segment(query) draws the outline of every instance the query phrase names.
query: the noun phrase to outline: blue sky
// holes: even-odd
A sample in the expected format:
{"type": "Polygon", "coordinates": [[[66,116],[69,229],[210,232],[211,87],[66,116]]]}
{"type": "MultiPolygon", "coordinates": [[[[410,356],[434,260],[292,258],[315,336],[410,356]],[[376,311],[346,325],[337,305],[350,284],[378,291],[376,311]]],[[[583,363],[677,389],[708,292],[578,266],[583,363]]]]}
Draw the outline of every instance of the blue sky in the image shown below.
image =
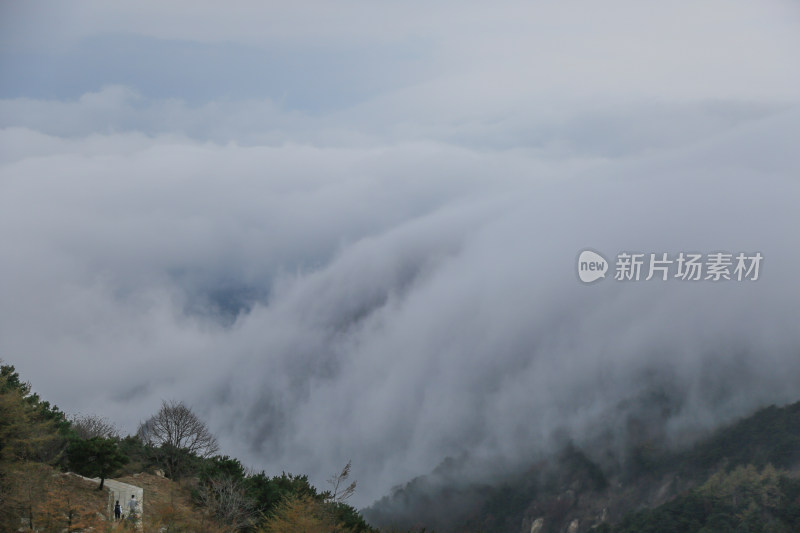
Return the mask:
{"type": "Polygon", "coordinates": [[[1,62],[4,75],[0,83],[0,96],[7,98],[26,97],[40,99],[72,100],[108,85],[120,85],[133,88],[146,99],[179,99],[191,105],[218,100],[226,101],[268,99],[278,103],[285,109],[312,112],[327,112],[346,107],[375,96],[384,90],[409,81],[400,78],[403,70],[421,56],[420,46],[410,43],[395,46],[379,45],[367,49],[347,47],[277,43],[271,46],[257,47],[235,42],[212,43],[152,38],[133,34],[98,34],[85,37],[74,45],[62,50],[31,51],[24,53],[3,53],[1,62]],[[398,69],[397,76],[385,71],[379,79],[373,73],[388,62],[398,69]]]}
{"type": "MultiPolygon", "coordinates": [[[[263,33],[256,27],[256,40],[240,35],[235,26],[215,38],[207,39],[202,30],[186,35],[178,28],[153,35],[136,22],[142,13],[131,5],[121,6],[120,12],[128,11],[132,18],[129,24],[111,9],[107,16],[119,25],[117,31],[105,25],[102,19],[106,6],[87,3],[68,8],[57,3],[4,5],[3,46],[0,56],[3,74],[0,84],[0,97],[72,100],[108,85],[125,85],[148,99],[179,99],[191,105],[218,100],[227,101],[269,99],[285,109],[318,112],[340,109],[371,98],[383,91],[418,81],[409,71],[416,69],[430,51],[425,37],[412,39],[407,35],[371,42],[354,42],[334,36],[310,39],[292,35],[271,35],[266,27],[263,33]]],[[[285,11],[300,24],[306,17],[289,9],[264,4],[255,12],[238,14],[247,18],[269,20],[285,11]]],[[[203,24],[213,24],[214,16],[226,14],[224,7],[211,5],[203,24]]],[[[155,16],[171,11],[154,4],[149,6],[155,16]]],[[[187,4],[174,13],[179,24],[187,4]]]]}

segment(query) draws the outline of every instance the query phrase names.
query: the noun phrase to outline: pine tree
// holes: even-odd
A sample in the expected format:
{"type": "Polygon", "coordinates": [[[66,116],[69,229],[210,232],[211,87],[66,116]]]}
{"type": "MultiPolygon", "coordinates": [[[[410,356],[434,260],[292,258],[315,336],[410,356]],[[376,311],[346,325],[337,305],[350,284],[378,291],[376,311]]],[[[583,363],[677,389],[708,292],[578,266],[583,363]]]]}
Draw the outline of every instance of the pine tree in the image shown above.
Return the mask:
{"type": "Polygon", "coordinates": [[[90,439],[73,439],[68,447],[67,454],[71,468],[82,475],[101,478],[98,490],[102,490],[105,478],[111,475],[123,465],[128,462],[128,458],[119,451],[116,440],[99,437],[94,437],[90,439]]]}

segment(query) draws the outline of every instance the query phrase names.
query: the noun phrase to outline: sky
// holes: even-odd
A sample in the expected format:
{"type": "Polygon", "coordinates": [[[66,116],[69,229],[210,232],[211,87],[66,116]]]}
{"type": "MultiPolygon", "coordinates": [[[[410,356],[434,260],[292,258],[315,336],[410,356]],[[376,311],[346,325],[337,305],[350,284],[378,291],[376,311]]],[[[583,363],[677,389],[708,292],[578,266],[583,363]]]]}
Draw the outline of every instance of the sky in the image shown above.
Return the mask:
{"type": "Polygon", "coordinates": [[[306,472],[318,486],[352,459],[359,507],[459,454],[515,461],[552,448],[565,435],[584,446],[608,429],[623,435],[627,420],[648,414],[647,396],[661,391],[674,402],[665,422],[670,442],[679,443],[764,405],[800,401],[800,252],[796,235],[800,222],[800,7],[793,1],[609,2],[284,2],[6,2],[0,5],[0,354],[41,395],[68,413],[105,415],[130,434],[166,400],[186,401],[218,436],[223,450],[256,470],[306,472]],[[614,281],[615,257],[620,253],[760,253],[763,257],[758,281],[614,281]],[[577,256],[589,247],[611,262],[607,278],[585,285],[577,277],[577,256]]]}

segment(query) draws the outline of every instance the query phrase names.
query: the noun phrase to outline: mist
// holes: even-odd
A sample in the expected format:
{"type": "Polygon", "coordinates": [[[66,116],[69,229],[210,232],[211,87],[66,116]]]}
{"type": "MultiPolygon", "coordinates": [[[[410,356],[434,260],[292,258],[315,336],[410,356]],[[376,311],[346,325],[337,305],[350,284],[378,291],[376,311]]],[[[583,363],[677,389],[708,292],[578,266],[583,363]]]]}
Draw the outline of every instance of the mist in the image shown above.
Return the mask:
{"type": "MultiPolygon", "coordinates": [[[[168,8],[148,6],[162,24],[132,15],[125,24],[100,9],[95,18],[44,39],[46,24],[34,13],[14,14],[43,34],[42,43],[6,36],[2,70],[21,74],[19,62],[48,66],[62,44],[64,58],[80,58],[88,39],[106,39],[109,32],[138,34],[158,51],[162,39],[200,44],[196,61],[227,36],[254,53],[284,44],[311,71],[327,57],[314,47],[329,42],[357,65],[321,71],[321,81],[341,88],[332,100],[293,86],[255,79],[253,94],[230,93],[226,87],[244,82],[229,71],[211,95],[194,91],[195,77],[173,88],[155,82],[171,65],[170,51],[151,73],[103,74],[114,53],[85,67],[94,84],[66,83],[43,92],[27,77],[0,84],[0,356],[61,410],[106,415],[131,433],[167,399],[186,401],[211,426],[225,453],[260,471],[307,473],[318,486],[352,459],[356,506],[368,505],[399,484],[432,470],[447,457],[501,458],[510,465],[555,448],[567,436],[579,445],[624,425],[653,390],[665,391],[675,405],[665,422],[667,440],[675,446],[761,406],[800,400],[800,285],[797,281],[800,181],[797,34],[796,7],[768,2],[762,10],[741,3],[721,17],[720,6],[689,7],[653,14],[620,2],[631,23],[599,10],[578,15],[555,8],[508,6],[491,15],[469,5],[446,27],[447,9],[437,7],[423,23],[404,11],[386,33],[365,27],[351,34],[334,24],[322,32],[324,13],[307,21],[289,9],[286,26],[264,37],[248,25],[206,39],[198,28],[168,29],[168,8]],[[760,252],[764,257],[758,281],[614,281],[581,284],[576,273],[577,254],[586,247],[599,251],[613,264],[617,253],[760,252]],[[371,43],[378,45],[377,59],[360,60],[371,43]],[[688,13],[698,25],[680,26],[688,13]]],[[[220,45],[221,57],[243,51],[220,45]]]]}

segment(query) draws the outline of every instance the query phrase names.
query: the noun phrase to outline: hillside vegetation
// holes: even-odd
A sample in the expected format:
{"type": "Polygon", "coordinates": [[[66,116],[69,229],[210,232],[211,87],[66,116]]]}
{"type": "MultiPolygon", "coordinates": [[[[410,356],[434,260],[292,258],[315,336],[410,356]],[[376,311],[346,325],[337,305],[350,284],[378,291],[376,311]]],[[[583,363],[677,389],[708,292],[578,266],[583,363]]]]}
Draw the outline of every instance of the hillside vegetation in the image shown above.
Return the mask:
{"type": "Polygon", "coordinates": [[[590,531],[601,533],[691,533],[800,532],[800,402],[782,407],[770,406],[718,431],[689,448],[676,451],[664,448],[657,439],[647,438],[630,445],[622,461],[608,461],[601,443],[594,449],[581,449],[569,443],[558,454],[530,462],[528,468],[484,482],[464,482],[458,474],[468,466],[469,458],[449,459],[429,475],[420,477],[398,488],[363,512],[369,521],[379,526],[435,530],[441,532],[579,533],[590,531]]]}
{"type": "Polygon", "coordinates": [[[130,523],[113,521],[109,513],[107,492],[99,490],[107,477],[144,488],[145,509],[143,531],[195,532],[307,533],[401,531],[548,533],[762,533],[800,532],[800,402],[782,407],[771,406],[716,432],[686,449],[672,451],[650,436],[630,443],[623,460],[609,460],[599,443],[596,449],[582,449],[568,442],[558,454],[530,461],[529,466],[480,482],[466,482],[458,475],[470,465],[470,458],[446,459],[431,475],[419,477],[396,489],[364,512],[368,520],[384,529],[375,529],[346,501],[355,489],[348,464],[332,478],[326,491],[313,486],[305,475],[256,473],[247,471],[238,459],[218,454],[216,440],[188,406],[164,402],[160,411],[143,423],[136,435],[119,436],[111,422],[91,416],[71,418],[32,392],[30,385],[21,381],[13,366],[0,366],[0,533],[23,531],[58,532],[130,530],[130,523]],[[185,431],[160,431],[178,423],[185,431]],[[100,478],[99,484],[79,476],[100,478]]]}
{"type": "Polygon", "coordinates": [[[241,531],[248,532],[287,532],[326,533],[331,531],[361,533],[372,531],[357,511],[345,502],[355,489],[355,483],[349,481],[349,464],[331,479],[331,490],[319,490],[310,484],[307,476],[287,473],[271,476],[264,472],[248,473],[238,459],[212,454],[217,449],[214,437],[188,407],[180,403],[167,403],[132,436],[120,437],[110,422],[91,416],[68,419],[63,412],[32,392],[29,384],[21,381],[13,366],[3,365],[0,371],[0,533],[23,531],[55,532],[72,531],[116,531],[131,527],[129,522],[114,522],[109,513],[107,492],[101,490],[106,477],[143,487],[146,506],[142,524],[145,531],[207,533],[241,531]],[[174,431],[176,423],[180,431],[159,432],[162,423],[174,431]],[[100,484],[88,481],[73,473],[100,479],[100,484]]]}

